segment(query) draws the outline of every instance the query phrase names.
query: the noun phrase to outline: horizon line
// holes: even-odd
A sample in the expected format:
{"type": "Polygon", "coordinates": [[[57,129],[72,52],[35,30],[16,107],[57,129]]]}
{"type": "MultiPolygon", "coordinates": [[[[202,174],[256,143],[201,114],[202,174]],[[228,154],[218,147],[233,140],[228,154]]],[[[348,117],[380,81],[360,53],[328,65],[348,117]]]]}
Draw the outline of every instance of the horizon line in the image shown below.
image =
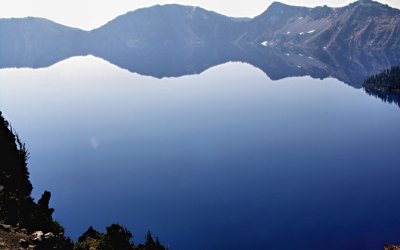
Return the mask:
{"type": "MultiPolygon", "coordinates": [[[[1,17],[0,15],[0,20],[19,19],[26,19],[31,18],[47,20],[60,25],[70,28],[77,29],[89,32],[100,28],[110,22],[116,19],[129,13],[145,9],[153,8],[159,6],[163,6],[174,5],[187,7],[198,8],[221,15],[231,18],[246,19],[253,19],[258,16],[262,15],[268,8],[274,4],[278,3],[289,6],[297,7],[310,8],[310,9],[320,7],[324,7],[326,6],[333,9],[346,7],[357,2],[362,1],[367,1],[365,0],[353,0],[351,3],[339,6],[334,7],[326,4],[322,5],[321,4],[310,7],[310,6],[291,4],[284,3],[283,1],[274,1],[258,14],[252,17],[246,16],[239,16],[229,15],[210,9],[201,6],[176,3],[153,4],[148,6],[140,7],[131,10],[125,11],[120,14],[116,14],[113,18],[109,19],[101,24],[91,28],[85,28],[64,23],[47,17],[41,16],[29,15],[25,16],[1,17]]],[[[366,0],[381,4],[389,7],[395,9],[400,10],[400,8],[394,7],[386,3],[382,3],[378,0],[366,0]]]]}

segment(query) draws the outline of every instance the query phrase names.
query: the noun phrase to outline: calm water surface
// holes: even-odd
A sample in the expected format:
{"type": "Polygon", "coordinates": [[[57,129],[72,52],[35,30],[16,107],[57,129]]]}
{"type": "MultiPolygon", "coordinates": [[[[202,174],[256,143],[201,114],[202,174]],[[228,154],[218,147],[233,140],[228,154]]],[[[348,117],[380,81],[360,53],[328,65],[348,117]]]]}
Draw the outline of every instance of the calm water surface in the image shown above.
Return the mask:
{"type": "Polygon", "coordinates": [[[400,241],[400,192],[398,186],[400,174],[400,110],[397,106],[385,103],[335,79],[317,80],[307,77],[272,81],[261,71],[247,64],[229,63],[209,69],[199,75],[160,79],[133,74],[94,57],[75,57],[45,69],[0,69],[0,108],[27,145],[31,154],[29,165],[36,198],[46,189],[53,193],[51,205],[56,209],[54,216],[67,228],[67,234],[75,238],[92,225],[99,230],[114,222],[121,222],[135,233],[134,241],[141,243],[148,228],[173,250],[270,249],[382,249],[384,243],[400,241]]]}

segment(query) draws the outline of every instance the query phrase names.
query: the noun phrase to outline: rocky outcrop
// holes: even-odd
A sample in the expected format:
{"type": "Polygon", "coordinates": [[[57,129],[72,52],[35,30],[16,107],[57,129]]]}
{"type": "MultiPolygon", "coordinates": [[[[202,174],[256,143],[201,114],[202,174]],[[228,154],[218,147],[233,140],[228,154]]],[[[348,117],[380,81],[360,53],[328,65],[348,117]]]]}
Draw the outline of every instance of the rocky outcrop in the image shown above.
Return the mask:
{"type": "Polygon", "coordinates": [[[384,249],[385,250],[400,250],[400,245],[385,244],[384,249]]]}
{"type": "Polygon", "coordinates": [[[349,52],[353,50],[371,49],[375,50],[392,49],[400,49],[400,11],[398,10],[371,0],[360,0],[347,6],[340,8],[330,8],[326,6],[313,8],[308,8],[291,6],[276,2],[271,5],[265,12],[251,21],[251,30],[244,36],[242,40],[252,42],[262,43],[266,46],[300,47],[315,50],[329,50],[349,52]]]}
{"type": "Polygon", "coordinates": [[[64,240],[60,240],[61,235],[54,235],[52,232],[44,233],[41,231],[36,231],[31,234],[30,235],[26,229],[17,226],[13,226],[4,224],[0,224],[0,249],[4,249],[35,250],[60,249],[72,249],[72,242],[66,245],[64,240]],[[64,245],[59,243],[64,242],[64,245]]]}
{"type": "Polygon", "coordinates": [[[5,224],[0,224],[0,249],[33,249],[34,247],[30,243],[30,236],[25,232],[27,231],[22,231],[5,224]]]}

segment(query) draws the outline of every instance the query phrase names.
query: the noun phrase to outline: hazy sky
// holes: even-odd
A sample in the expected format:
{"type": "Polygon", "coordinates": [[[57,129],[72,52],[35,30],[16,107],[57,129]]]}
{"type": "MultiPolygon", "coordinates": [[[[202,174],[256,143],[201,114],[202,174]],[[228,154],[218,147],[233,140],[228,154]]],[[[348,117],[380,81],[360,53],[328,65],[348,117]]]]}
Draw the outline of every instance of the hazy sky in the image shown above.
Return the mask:
{"type": "MultiPolygon", "coordinates": [[[[91,29],[99,26],[119,15],[138,8],[150,6],[157,4],[175,3],[198,6],[227,15],[239,17],[253,17],[263,12],[274,0],[251,0],[243,1],[221,0],[0,0],[0,17],[23,17],[30,16],[43,17],[70,26],[86,29],[91,29]]],[[[329,6],[343,6],[356,0],[281,0],[281,2],[294,5],[311,6],[315,6],[327,4],[329,6]]],[[[379,0],[379,2],[388,4],[393,7],[400,8],[400,0],[379,0]]]]}

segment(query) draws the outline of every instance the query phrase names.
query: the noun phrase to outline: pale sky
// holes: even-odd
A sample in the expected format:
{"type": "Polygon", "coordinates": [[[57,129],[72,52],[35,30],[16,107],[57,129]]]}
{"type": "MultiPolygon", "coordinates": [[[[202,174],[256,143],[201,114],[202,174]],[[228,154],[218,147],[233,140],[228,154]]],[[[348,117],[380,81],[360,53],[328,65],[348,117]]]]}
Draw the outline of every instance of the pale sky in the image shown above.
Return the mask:
{"type": "MultiPolygon", "coordinates": [[[[210,10],[226,15],[238,17],[253,17],[263,12],[274,0],[251,0],[243,1],[221,0],[0,0],[0,18],[19,17],[33,16],[38,17],[43,17],[65,25],[89,30],[100,26],[119,15],[142,7],[146,7],[158,4],[176,3],[186,5],[198,6],[210,10]]],[[[356,0],[281,0],[279,1],[287,4],[313,7],[316,6],[326,5],[334,7],[346,5],[356,0]]],[[[400,0],[380,0],[378,1],[400,9],[400,0]]]]}

